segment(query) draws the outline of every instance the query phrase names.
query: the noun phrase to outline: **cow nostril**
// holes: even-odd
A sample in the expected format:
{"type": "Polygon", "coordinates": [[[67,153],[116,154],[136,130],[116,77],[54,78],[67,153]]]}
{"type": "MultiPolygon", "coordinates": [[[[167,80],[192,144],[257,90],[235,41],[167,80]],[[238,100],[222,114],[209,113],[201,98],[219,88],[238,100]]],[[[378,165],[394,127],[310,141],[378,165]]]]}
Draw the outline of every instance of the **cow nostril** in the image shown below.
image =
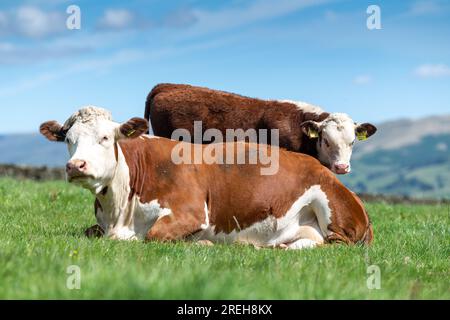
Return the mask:
{"type": "Polygon", "coordinates": [[[350,165],[344,164],[335,164],[335,169],[341,171],[339,170],[345,171],[343,170],[348,170],[349,166],[350,165]]]}
{"type": "Polygon", "coordinates": [[[82,161],[80,164],[79,168],[81,169],[85,169],[87,164],[86,161],[82,161]]]}

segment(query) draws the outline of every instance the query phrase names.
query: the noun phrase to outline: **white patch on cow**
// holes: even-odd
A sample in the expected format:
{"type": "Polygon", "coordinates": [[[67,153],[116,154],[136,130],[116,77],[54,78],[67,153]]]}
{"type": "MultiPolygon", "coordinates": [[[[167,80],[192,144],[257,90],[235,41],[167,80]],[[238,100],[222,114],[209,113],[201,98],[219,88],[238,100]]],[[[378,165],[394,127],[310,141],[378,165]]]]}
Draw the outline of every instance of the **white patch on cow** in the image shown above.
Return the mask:
{"type": "Polygon", "coordinates": [[[285,244],[288,248],[295,249],[310,247],[323,243],[325,237],[329,235],[328,226],[331,222],[331,210],[329,207],[327,197],[318,184],[310,188],[293,203],[291,207],[282,218],[277,219],[271,216],[244,229],[237,228],[228,234],[223,232],[215,233],[215,226],[211,226],[195,235],[196,240],[208,240],[214,242],[218,242],[231,243],[235,242],[248,243],[260,246],[279,246],[285,244]],[[303,237],[307,237],[309,241],[301,241],[297,243],[303,237]],[[307,231],[305,226],[309,227],[307,231]]]}
{"type": "Polygon", "coordinates": [[[136,204],[134,212],[133,223],[133,227],[136,233],[139,238],[145,238],[146,235],[151,227],[160,219],[165,216],[172,214],[172,211],[168,208],[162,208],[157,199],[153,200],[148,203],[143,203],[136,197],[136,204]]]}
{"type": "Polygon", "coordinates": [[[124,227],[120,228],[115,228],[113,234],[109,234],[108,237],[115,240],[123,240],[128,241],[139,240],[139,239],[134,231],[134,230],[131,229],[127,227],[124,227]]]}
{"type": "Polygon", "coordinates": [[[289,244],[288,247],[290,249],[308,249],[316,247],[319,243],[313,240],[307,239],[300,239],[296,241],[293,241],[295,242],[289,244]]]}
{"type": "Polygon", "coordinates": [[[128,240],[133,240],[138,239],[133,224],[133,213],[134,209],[131,202],[128,199],[130,191],[130,182],[129,169],[120,146],[118,146],[118,159],[112,180],[109,182],[107,193],[103,196],[100,192],[97,196],[103,210],[99,210],[96,217],[99,224],[105,232],[105,236],[113,239],[128,240]]]}
{"type": "Polygon", "coordinates": [[[202,230],[206,230],[210,225],[209,214],[208,206],[206,202],[205,203],[204,209],[205,215],[205,224],[202,224],[201,227],[202,230]]]}
{"type": "Polygon", "coordinates": [[[299,109],[303,112],[311,113],[320,114],[324,112],[323,109],[318,106],[307,103],[306,102],[289,100],[278,100],[279,102],[286,103],[290,103],[296,105],[298,109],[299,109]]]}

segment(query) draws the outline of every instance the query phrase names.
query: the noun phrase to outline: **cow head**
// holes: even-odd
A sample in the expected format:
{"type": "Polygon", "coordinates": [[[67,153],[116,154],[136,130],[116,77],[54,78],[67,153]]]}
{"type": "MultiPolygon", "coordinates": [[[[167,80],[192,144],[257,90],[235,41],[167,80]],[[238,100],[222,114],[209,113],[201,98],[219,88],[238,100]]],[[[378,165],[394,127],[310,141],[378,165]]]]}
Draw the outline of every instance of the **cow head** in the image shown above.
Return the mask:
{"type": "Polygon", "coordinates": [[[311,120],[303,122],[301,125],[303,133],[311,139],[317,140],[316,145],[319,160],[334,172],[338,174],[348,174],[351,170],[350,161],[354,144],[356,140],[365,140],[376,132],[377,128],[370,123],[356,124],[348,115],[340,113],[332,113],[324,121],[320,122],[311,121],[311,120]]]}
{"type": "Polygon", "coordinates": [[[69,182],[78,184],[90,190],[95,193],[98,193],[106,187],[114,176],[117,165],[118,153],[118,148],[117,143],[120,139],[137,138],[148,130],[148,121],[140,118],[134,118],[122,124],[117,123],[112,121],[112,117],[110,112],[104,109],[95,107],[85,107],[74,114],[67,120],[63,126],[55,121],[44,122],[40,127],[40,132],[49,140],[54,141],[65,142],[68,146],[69,153],[71,157],[66,166],[67,178],[69,182]]]}

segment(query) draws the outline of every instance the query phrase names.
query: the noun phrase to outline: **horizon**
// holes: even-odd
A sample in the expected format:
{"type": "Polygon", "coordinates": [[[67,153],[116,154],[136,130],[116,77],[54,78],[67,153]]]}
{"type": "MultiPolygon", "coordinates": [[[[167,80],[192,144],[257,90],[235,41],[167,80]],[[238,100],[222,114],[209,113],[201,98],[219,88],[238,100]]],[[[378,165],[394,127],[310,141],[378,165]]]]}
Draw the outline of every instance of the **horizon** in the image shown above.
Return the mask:
{"type": "Polygon", "coordinates": [[[347,113],[357,122],[381,123],[406,118],[418,119],[434,115],[441,116],[450,114],[450,3],[439,0],[426,1],[420,0],[403,1],[285,0],[218,1],[214,3],[196,0],[146,3],[140,0],[123,3],[117,0],[106,3],[94,3],[83,0],[75,2],[81,12],[81,30],[70,30],[66,28],[67,9],[74,2],[66,0],[27,0],[23,1],[3,1],[0,5],[0,104],[8,114],[0,118],[0,135],[34,133],[42,122],[52,119],[62,121],[83,105],[97,105],[112,111],[114,118],[122,122],[133,116],[143,116],[146,96],[155,84],[165,82],[193,84],[263,99],[286,99],[303,101],[322,107],[325,111],[347,113]],[[366,23],[369,16],[367,9],[369,5],[379,5],[381,14],[381,29],[369,30],[366,23]]]}

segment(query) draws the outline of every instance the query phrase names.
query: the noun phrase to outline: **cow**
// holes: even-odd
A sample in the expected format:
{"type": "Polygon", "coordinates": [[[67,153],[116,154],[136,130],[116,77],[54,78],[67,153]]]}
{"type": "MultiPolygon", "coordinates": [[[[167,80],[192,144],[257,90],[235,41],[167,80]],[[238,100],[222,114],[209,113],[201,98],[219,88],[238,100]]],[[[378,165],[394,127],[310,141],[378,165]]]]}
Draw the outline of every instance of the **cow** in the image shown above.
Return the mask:
{"type": "MultiPolygon", "coordinates": [[[[149,133],[159,136],[171,138],[175,129],[187,129],[193,138],[194,126],[194,121],[201,121],[203,130],[212,129],[217,129],[224,133],[229,129],[257,130],[264,129],[268,130],[279,129],[279,146],[295,152],[305,153],[316,158],[336,174],[348,174],[351,170],[350,161],[354,144],[356,139],[365,140],[376,132],[377,128],[369,123],[356,124],[347,114],[324,112],[321,108],[306,103],[287,100],[264,100],[246,97],[235,94],[201,87],[179,84],[159,84],[153,88],[147,96],[145,110],[145,119],[149,120],[151,125],[149,133]]],[[[268,143],[272,142],[269,136],[268,143]]]]}
{"type": "MultiPolygon", "coordinates": [[[[112,239],[158,241],[208,241],[214,243],[244,243],[262,247],[293,249],[310,248],[328,243],[369,244],[373,238],[373,229],[363,204],[357,196],[340,183],[333,173],[310,156],[279,149],[279,168],[277,173],[272,175],[261,175],[259,169],[266,164],[230,164],[226,163],[174,164],[173,151],[177,145],[193,146],[188,143],[147,135],[148,121],[141,118],[133,118],[122,124],[114,122],[110,112],[102,108],[87,106],[76,112],[62,125],[55,121],[44,122],[40,127],[40,131],[48,140],[67,143],[70,156],[66,169],[68,182],[90,190],[95,197],[95,215],[98,224],[86,230],[87,236],[104,236],[112,239]]],[[[261,145],[242,142],[222,143],[224,152],[243,152],[248,153],[261,145]]],[[[277,147],[265,145],[268,152],[277,147]]],[[[196,144],[204,150],[206,145],[196,144]]]]}

